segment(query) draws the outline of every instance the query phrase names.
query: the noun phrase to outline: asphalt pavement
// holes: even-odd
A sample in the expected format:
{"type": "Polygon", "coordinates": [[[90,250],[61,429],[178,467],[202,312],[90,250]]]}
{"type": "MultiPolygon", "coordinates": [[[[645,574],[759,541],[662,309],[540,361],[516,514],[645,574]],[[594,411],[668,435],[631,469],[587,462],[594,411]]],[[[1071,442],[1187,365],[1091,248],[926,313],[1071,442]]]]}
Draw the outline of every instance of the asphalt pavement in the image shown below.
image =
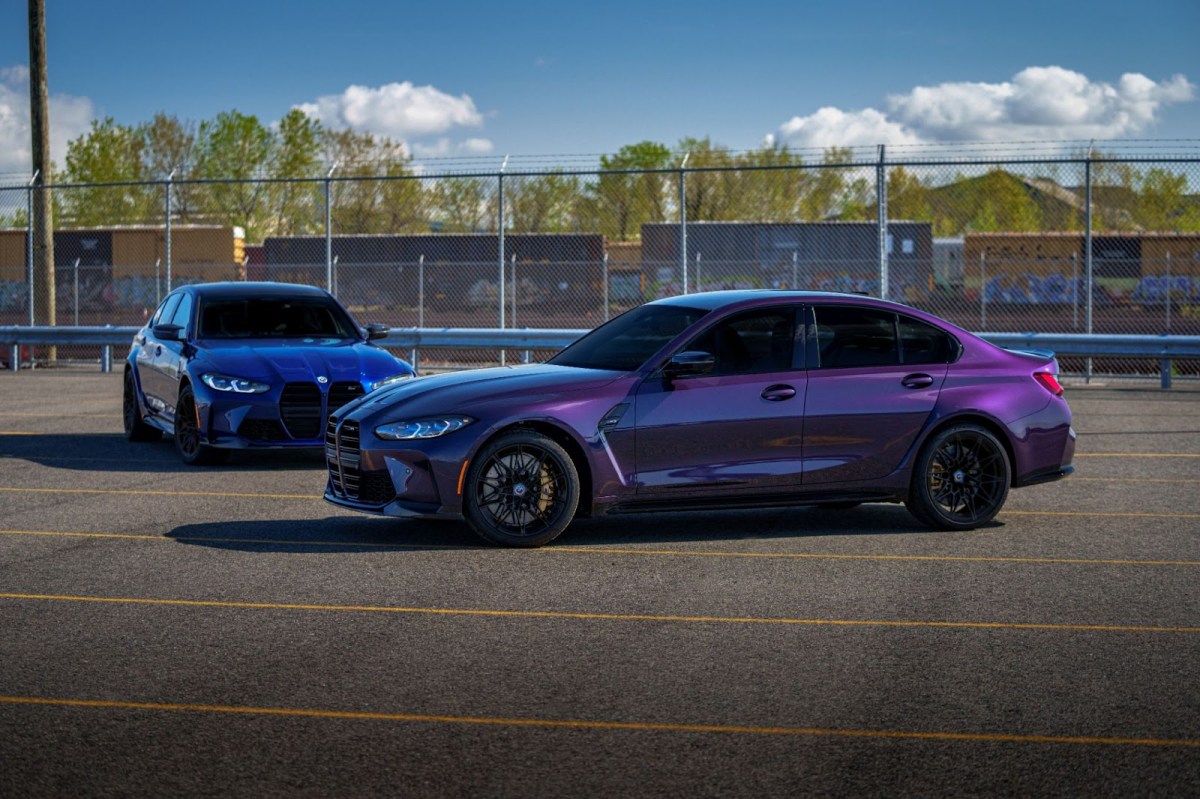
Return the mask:
{"type": "Polygon", "coordinates": [[[627,516],[579,520],[555,544],[532,552],[484,547],[463,524],[383,520],[343,511],[321,502],[324,474],[320,453],[239,453],[221,467],[185,468],[169,443],[131,444],[120,433],[121,375],[65,369],[0,373],[0,796],[1121,796],[1191,796],[1200,777],[1200,387],[1068,386],[1079,434],[1075,476],[1057,483],[1013,491],[994,524],[964,534],[928,531],[897,505],[627,516]]]}

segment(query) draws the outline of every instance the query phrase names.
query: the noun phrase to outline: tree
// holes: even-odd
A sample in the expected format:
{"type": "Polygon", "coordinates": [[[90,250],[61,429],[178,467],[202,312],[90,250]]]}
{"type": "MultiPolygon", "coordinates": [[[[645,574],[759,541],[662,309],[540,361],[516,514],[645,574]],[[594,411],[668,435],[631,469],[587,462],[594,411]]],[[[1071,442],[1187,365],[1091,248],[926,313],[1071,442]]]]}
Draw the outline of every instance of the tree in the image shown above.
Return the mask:
{"type": "Polygon", "coordinates": [[[815,177],[808,182],[807,189],[800,202],[800,214],[802,219],[810,221],[821,221],[838,215],[843,210],[842,202],[847,183],[846,176],[846,168],[833,165],[849,163],[854,155],[850,148],[827,148],[823,155],[824,167],[816,171],[815,177]]]}
{"type": "Polygon", "coordinates": [[[271,132],[255,117],[234,110],[218,114],[214,120],[202,122],[199,127],[197,177],[217,181],[208,185],[203,201],[205,214],[208,218],[243,227],[248,241],[261,241],[264,232],[267,185],[254,179],[266,176],[274,151],[274,139],[271,132]]]}
{"type": "MultiPolygon", "coordinates": [[[[197,160],[197,144],[195,124],[189,121],[185,122],[160,112],[148,123],[144,123],[137,129],[143,143],[143,164],[147,179],[165,179],[171,175],[175,181],[184,181],[191,177],[197,160]]],[[[203,188],[183,182],[172,187],[172,212],[177,220],[184,224],[190,223],[196,211],[197,199],[203,188]]]]}
{"type": "Polygon", "coordinates": [[[600,162],[601,172],[596,181],[587,188],[597,228],[610,239],[626,241],[639,237],[642,223],[665,220],[669,174],[654,171],[670,167],[671,153],[665,145],[646,140],[636,144],[623,146],[614,156],[603,155],[600,162]]]}
{"type": "Polygon", "coordinates": [[[495,183],[487,178],[468,176],[446,176],[438,179],[432,189],[432,201],[435,208],[434,217],[444,232],[469,233],[495,229],[495,213],[489,213],[492,195],[491,186],[495,183]]]}
{"type": "Polygon", "coordinates": [[[352,181],[342,180],[333,183],[332,210],[334,229],[342,233],[404,233],[423,232],[429,229],[428,210],[421,182],[413,177],[408,167],[408,155],[403,145],[388,138],[346,129],[338,131],[324,131],[322,140],[328,162],[337,165],[337,177],[361,179],[352,181]]]}
{"type": "Polygon", "coordinates": [[[1187,223],[1185,196],[1187,181],[1185,174],[1173,174],[1161,168],[1150,168],[1140,181],[1135,216],[1138,223],[1144,228],[1150,231],[1164,231],[1181,230],[1180,223],[1187,223]]]}
{"type": "Polygon", "coordinates": [[[738,183],[735,194],[741,198],[740,207],[743,219],[767,222],[795,222],[798,216],[800,199],[811,175],[801,168],[804,160],[785,146],[772,146],[768,145],[744,155],[738,162],[747,166],[747,171],[737,173],[738,183]]]}
{"type": "Polygon", "coordinates": [[[901,167],[897,167],[889,171],[887,181],[887,204],[890,219],[910,221],[931,221],[933,217],[928,190],[915,175],[901,167]]]}
{"type": "Polygon", "coordinates": [[[279,121],[275,137],[274,151],[270,168],[272,177],[289,181],[272,184],[271,203],[274,218],[270,226],[276,235],[293,235],[318,232],[324,228],[323,208],[320,180],[291,181],[299,179],[315,178],[320,166],[322,128],[319,122],[309,117],[298,109],[293,109],[279,121]]]}
{"type": "Polygon", "coordinates": [[[506,180],[505,209],[509,231],[515,233],[548,233],[573,231],[578,229],[578,205],[581,195],[579,178],[556,171],[542,175],[523,176],[506,180]]]}
{"type": "MultiPolygon", "coordinates": [[[[64,176],[67,183],[94,184],[136,182],[146,179],[142,158],[143,140],[136,129],[117,123],[109,117],[102,120],[94,120],[88,132],[68,143],[64,176]]],[[[66,216],[75,226],[84,227],[116,224],[146,224],[152,217],[152,192],[145,187],[133,185],[85,186],[63,192],[66,216]]]]}

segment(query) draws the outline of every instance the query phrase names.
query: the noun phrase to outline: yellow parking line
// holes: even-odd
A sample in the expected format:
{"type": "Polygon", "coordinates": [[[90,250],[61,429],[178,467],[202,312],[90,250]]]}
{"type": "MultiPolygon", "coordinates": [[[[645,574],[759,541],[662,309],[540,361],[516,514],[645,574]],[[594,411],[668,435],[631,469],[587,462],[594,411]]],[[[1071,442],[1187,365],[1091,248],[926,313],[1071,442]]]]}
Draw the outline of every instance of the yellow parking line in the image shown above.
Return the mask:
{"type": "MultiPolygon", "coordinates": [[[[161,496],[181,496],[304,500],[321,500],[321,494],[287,494],[151,490],[46,488],[24,487],[0,487],[0,492],[21,492],[67,494],[97,494],[161,496]]],[[[1200,519],[1200,514],[1177,514],[1089,511],[1043,511],[1003,510],[1000,515],[1023,516],[1069,516],[1176,519],[1200,519]]]]}
{"type": "Polygon", "coordinates": [[[108,418],[117,419],[119,414],[99,413],[66,413],[42,412],[0,411],[0,417],[24,417],[47,418],[108,418]]]}
{"type": "Polygon", "coordinates": [[[14,487],[0,487],[0,492],[21,492],[71,494],[99,494],[165,496],[186,496],[209,497],[312,500],[321,498],[319,494],[285,494],[183,491],[151,490],[93,489],[14,487]]]}
{"type": "Polygon", "coordinates": [[[1075,453],[1074,458],[1121,458],[1125,457],[1132,458],[1200,458],[1200,454],[1157,453],[1130,453],[1115,452],[1111,453],[1075,453]]]}
{"type": "Polygon", "coordinates": [[[330,710],[303,708],[260,707],[9,696],[0,696],[0,704],[31,705],[101,709],[200,713],[439,724],[548,728],[606,731],[640,731],[739,735],[927,740],[993,743],[1019,743],[1200,748],[1200,740],[1096,736],[1073,736],[902,730],[849,729],[710,724],[501,717],[330,710]]]}
{"type": "Polygon", "coordinates": [[[342,612],[536,619],[560,619],[606,621],[640,621],[686,623],[874,627],[982,629],[1154,633],[1200,633],[1200,627],[1131,625],[926,621],[774,618],[672,615],[668,614],[619,614],[549,611],[531,611],[325,604],[249,602],[34,594],[0,592],[1,599],[205,608],[342,612]]]}
{"type": "Polygon", "coordinates": [[[1200,514],[1177,514],[1155,513],[1124,512],[1088,511],[1040,511],[1018,510],[1001,510],[999,516],[1054,516],[1087,517],[1145,518],[1178,519],[1200,519],[1200,514]]]}
{"type": "Polygon", "coordinates": [[[50,435],[48,434],[39,432],[23,431],[0,431],[0,436],[35,436],[50,435]]]}
{"type": "Polygon", "coordinates": [[[1087,481],[1096,482],[1117,482],[1140,483],[1186,484],[1200,484],[1200,479],[1184,479],[1150,478],[1110,477],[1089,477],[1073,476],[1069,478],[1071,482],[1087,481]]]}
{"type": "MultiPolygon", "coordinates": [[[[526,553],[536,555],[575,554],[763,559],[896,561],[907,562],[939,562],[1092,565],[1200,567],[1199,561],[1064,558],[1060,557],[891,555],[831,553],[744,552],[738,551],[594,547],[562,545],[512,553],[516,556],[526,553]]],[[[206,543],[275,546],[347,547],[379,549],[422,550],[463,550],[461,545],[413,544],[385,542],[202,536],[173,537],[154,534],[102,533],[17,530],[0,530],[0,535],[142,540],[175,543],[206,543]]]]}

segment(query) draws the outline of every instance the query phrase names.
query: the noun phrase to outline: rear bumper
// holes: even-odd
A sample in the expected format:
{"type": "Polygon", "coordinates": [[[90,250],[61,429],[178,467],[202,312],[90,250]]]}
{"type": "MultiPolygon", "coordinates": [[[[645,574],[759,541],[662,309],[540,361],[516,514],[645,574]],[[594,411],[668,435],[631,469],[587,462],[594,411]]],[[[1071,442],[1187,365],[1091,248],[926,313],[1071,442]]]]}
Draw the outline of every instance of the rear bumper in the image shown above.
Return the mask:
{"type": "Polygon", "coordinates": [[[1018,481],[1014,482],[1014,487],[1023,487],[1056,481],[1074,473],[1075,467],[1069,464],[1064,466],[1033,473],[1022,478],[1018,481]]]}

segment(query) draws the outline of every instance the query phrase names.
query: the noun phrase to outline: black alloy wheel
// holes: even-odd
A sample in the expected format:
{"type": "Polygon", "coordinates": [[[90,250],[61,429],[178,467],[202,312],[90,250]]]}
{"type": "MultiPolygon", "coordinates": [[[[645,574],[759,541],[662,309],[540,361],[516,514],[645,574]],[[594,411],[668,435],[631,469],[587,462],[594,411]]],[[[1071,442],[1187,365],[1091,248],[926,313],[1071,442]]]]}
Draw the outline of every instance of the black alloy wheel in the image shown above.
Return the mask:
{"type": "Polygon", "coordinates": [[[550,438],[536,432],[519,430],[503,434],[484,446],[474,459],[466,479],[463,514],[475,532],[489,542],[506,546],[533,547],[544,545],[558,536],[572,521],[579,502],[580,482],[575,466],[567,452],[550,438]]]}
{"type": "Polygon", "coordinates": [[[1011,469],[1008,456],[1003,446],[991,432],[976,424],[961,424],[938,432],[925,444],[915,466],[907,507],[914,516],[933,527],[946,530],[966,530],[978,527],[992,520],[1004,504],[1011,480],[1011,469]]]}
{"type": "Polygon", "coordinates": [[[123,419],[124,433],[127,439],[132,442],[146,442],[160,440],[162,435],[161,431],[144,423],[139,406],[133,374],[130,370],[126,370],[124,378],[123,401],[123,419]]]}
{"type": "Polygon", "coordinates": [[[202,442],[198,422],[194,393],[190,385],[181,390],[176,404],[175,415],[175,442],[183,462],[188,465],[207,465],[222,462],[228,457],[228,451],[207,446],[202,442]]]}

